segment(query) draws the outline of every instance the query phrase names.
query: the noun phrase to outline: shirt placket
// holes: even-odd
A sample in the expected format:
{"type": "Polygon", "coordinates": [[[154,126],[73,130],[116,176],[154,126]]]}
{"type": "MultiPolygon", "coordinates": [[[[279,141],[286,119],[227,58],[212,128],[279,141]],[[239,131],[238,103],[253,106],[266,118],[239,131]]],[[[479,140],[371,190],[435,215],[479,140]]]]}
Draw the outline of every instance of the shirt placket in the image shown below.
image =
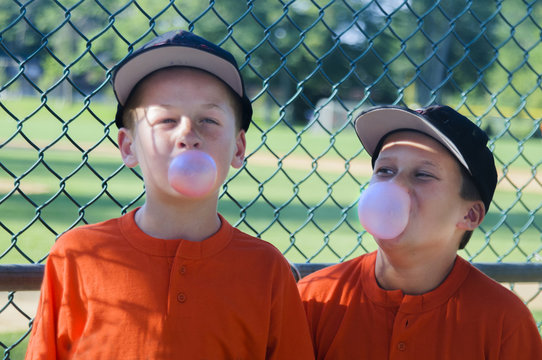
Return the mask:
{"type": "Polygon", "coordinates": [[[399,311],[396,316],[394,321],[389,351],[389,359],[392,360],[413,359],[413,345],[411,327],[414,318],[412,314],[406,313],[399,311]]]}
{"type": "Polygon", "coordinates": [[[194,312],[194,308],[197,300],[194,293],[191,290],[191,286],[193,271],[196,265],[193,261],[189,262],[185,259],[179,256],[176,256],[170,273],[170,285],[168,291],[168,317],[173,321],[177,321],[180,319],[188,319],[194,312]]]}

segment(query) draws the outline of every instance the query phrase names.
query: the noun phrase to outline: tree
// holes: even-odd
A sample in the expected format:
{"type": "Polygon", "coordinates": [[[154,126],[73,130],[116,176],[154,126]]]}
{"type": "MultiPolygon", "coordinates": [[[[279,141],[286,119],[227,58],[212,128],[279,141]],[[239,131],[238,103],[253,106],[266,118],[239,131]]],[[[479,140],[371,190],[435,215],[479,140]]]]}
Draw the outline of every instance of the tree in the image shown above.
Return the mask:
{"type": "Polygon", "coordinates": [[[232,52],[238,58],[252,98],[263,98],[282,112],[287,123],[304,123],[320,98],[332,98],[349,110],[354,102],[368,104],[404,102],[412,88],[416,90],[415,100],[421,104],[439,101],[444,97],[491,96],[495,88],[499,94],[528,94],[512,96],[520,101],[539,102],[539,96],[535,90],[539,84],[541,50],[537,47],[540,25],[534,20],[540,17],[541,3],[526,4],[519,0],[489,5],[485,2],[437,2],[433,0],[376,2],[368,0],[328,0],[262,1],[216,0],[208,3],[197,0],[161,2],[146,0],[120,2],[112,0],[87,1],[30,1],[22,5],[8,0],[0,0],[0,22],[1,30],[0,57],[16,71],[24,68],[26,76],[37,81],[40,93],[66,96],[67,92],[56,92],[63,87],[84,97],[106,89],[107,73],[129,53],[156,35],[173,29],[184,28],[220,44],[232,52]],[[529,15],[506,21],[502,14],[512,14],[514,7],[522,5],[529,15]],[[31,66],[39,69],[39,76],[35,78],[25,71],[31,66]]]}

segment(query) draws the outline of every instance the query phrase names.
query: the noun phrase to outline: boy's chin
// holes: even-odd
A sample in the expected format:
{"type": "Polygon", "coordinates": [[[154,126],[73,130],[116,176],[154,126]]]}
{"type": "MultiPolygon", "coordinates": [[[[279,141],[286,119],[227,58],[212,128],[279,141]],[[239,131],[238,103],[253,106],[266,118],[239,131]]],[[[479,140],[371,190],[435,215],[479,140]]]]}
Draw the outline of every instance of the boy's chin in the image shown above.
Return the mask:
{"type": "Polygon", "coordinates": [[[409,240],[407,235],[404,230],[404,232],[393,238],[385,238],[387,239],[379,238],[373,235],[373,238],[379,247],[380,248],[385,249],[389,248],[392,249],[397,246],[400,245],[408,245],[409,240]]]}

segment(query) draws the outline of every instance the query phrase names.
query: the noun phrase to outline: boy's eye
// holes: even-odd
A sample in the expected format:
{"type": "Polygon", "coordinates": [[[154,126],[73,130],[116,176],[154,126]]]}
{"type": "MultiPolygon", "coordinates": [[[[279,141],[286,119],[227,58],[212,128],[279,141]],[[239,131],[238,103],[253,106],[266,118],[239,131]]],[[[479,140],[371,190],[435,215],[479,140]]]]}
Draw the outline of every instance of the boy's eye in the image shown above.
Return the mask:
{"type": "Polygon", "coordinates": [[[148,117],[150,124],[152,124],[153,126],[162,125],[176,124],[176,120],[174,117],[168,116],[156,116],[152,117],[148,117]]]}
{"type": "Polygon", "coordinates": [[[206,117],[207,118],[203,118],[202,121],[203,123],[212,124],[218,124],[218,121],[214,119],[206,117]]]}
{"type": "Polygon", "coordinates": [[[154,125],[160,124],[164,124],[175,123],[178,116],[173,112],[159,106],[150,106],[145,110],[146,116],[149,122],[154,125]]]}
{"type": "Polygon", "coordinates": [[[382,176],[386,176],[393,175],[394,173],[393,169],[386,167],[379,167],[373,172],[377,175],[382,176]]]}
{"type": "Polygon", "coordinates": [[[431,173],[422,171],[420,171],[416,173],[416,177],[418,178],[425,179],[431,179],[436,177],[431,173]]]}

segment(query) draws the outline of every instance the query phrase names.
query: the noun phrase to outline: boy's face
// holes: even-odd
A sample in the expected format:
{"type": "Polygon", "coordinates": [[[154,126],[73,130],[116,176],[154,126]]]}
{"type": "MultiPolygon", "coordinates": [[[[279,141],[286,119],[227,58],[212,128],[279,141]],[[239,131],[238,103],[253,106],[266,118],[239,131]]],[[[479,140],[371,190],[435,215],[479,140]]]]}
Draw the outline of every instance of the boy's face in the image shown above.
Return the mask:
{"type": "Polygon", "coordinates": [[[196,149],[206,152],[215,160],[217,168],[217,180],[213,189],[209,196],[216,196],[221,185],[227,176],[230,165],[238,169],[243,163],[246,143],[244,130],[237,130],[234,100],[229,89],[221,81],[209,74],[198,70],[186,68],[168,68],[152,74],[141,83],[133,95],[136,105],[132,111],[131,129],[123,128],[119,130],[119,147],[125,164],[130,167],[139,165],[143,174],[148,199],[152,196],[163,196],[164,201],[172,200],[179,196],[168,183],[168,167],[173,158],[185,150],[196,149]]]}
{"type": "Polygon", "coordinates": [[[391,246],[404,246],[410,249],[415,249],[419,246],[425,248],[434,248],[435,252],[447,249],[455,252],[463,233],[467,230],[474,230],[479,224],[483,217],[483,213],[477,214],[484,205],[479,201],[468,201],[461,198],[460,193],[462,179],[458,161],[438,142],[426,135],[417,132],[405,131],[392,134],[387,137],[375,163],[373,176],[371,182],[393,181],[407,190],[411,199],[411,207],[408,225],[403,233],[398,238],[391,240],[376,240],[380,248],[391,246]]]}

